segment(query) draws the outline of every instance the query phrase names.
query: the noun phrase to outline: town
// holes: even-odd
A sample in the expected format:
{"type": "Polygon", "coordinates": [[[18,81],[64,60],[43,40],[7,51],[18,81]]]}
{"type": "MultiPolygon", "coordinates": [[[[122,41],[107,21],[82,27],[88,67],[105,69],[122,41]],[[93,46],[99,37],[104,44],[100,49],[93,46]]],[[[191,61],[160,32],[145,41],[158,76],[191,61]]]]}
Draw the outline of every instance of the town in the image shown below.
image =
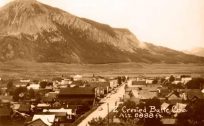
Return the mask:
{"type": "Polygon", "coordinates": [[[197,124],[201,126],[204,124],[204,117],[201,116],[204,114],[203,104],[204,106],[204,79],[200,77],[193,77],[190,75],[175,75],[155,77],[140,76],[132,77],[125,76],[109,77],[105,77],[94,75],[90,77],[86,77],[75,74],[77,75],[64,76],[52,78],[51,80],[36,80],[24,79],[14,80],[1,78],[0,81],[1,87],[0,94],[0,125],[3,126],[81,126],[95,126],[99,124],[102,126],[116,125],[145,126],[170,126],[193,125],[197,124]]]}

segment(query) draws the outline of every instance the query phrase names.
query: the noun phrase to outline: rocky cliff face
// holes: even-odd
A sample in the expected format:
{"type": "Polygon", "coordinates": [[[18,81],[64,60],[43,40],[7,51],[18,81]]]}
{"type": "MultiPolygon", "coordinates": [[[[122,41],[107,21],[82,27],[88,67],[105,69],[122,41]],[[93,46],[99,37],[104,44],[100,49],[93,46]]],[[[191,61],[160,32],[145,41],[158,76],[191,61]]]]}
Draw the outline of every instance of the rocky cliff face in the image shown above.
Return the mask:
{"type": "Polygon", "coordinates": [[[0,61],[5,61],[18,59],[41,62],[55,62],[78,63],[95,63],[130,62],[144,62],[148,63],[159,62],[168,62],[168,55],[173,54],[175,63],[180,62],[204,62],[203,58],[188,55],[172,50],[161,47],[159,47],[146,43],[140,42],[129,30],[113,28],[108,25],[95,22],[88,19],[78,17],[56,8],[51,7],[34,0],[15,0],[0,9],[0,61]],[[183,60],[177,56],[182,54],[182,56],[190,57],[191,61],[187,59],[183,60]]]}

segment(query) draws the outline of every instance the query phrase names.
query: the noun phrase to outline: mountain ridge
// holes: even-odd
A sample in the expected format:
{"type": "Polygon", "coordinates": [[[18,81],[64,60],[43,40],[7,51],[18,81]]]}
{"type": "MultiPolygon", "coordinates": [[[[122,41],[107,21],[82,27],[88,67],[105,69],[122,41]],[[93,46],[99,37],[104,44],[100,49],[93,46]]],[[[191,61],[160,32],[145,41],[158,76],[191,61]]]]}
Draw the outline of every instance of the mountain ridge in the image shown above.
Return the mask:
{"type": "Polygon", "coordinates": [[[199,56],[204,57],[204,47],[196,47],[198,48],[193,48],[188,50],[184,50],[183,52],[189,54],[199,56]]]}
{"type": "Polygon", "coordinates": [[[85,18],[81,18],[73,15],[60,9],[43,4],[35,0],[16,0],[8,4],[0,9],[0,22],[2,22],[0,25],[0,60],[1,62],[18,59],[41,62],[52,62],[75,63],[108,63],[131,62],[158,63],[162,62],[167,63],[204,63],[204,58],[191,55],[187,55],[183,53],[163,47],[156,46],[152,44],[142,42],[138,40],[136,36],[127,29],[113,28],[109,25],[96,22],[85,18]]]}

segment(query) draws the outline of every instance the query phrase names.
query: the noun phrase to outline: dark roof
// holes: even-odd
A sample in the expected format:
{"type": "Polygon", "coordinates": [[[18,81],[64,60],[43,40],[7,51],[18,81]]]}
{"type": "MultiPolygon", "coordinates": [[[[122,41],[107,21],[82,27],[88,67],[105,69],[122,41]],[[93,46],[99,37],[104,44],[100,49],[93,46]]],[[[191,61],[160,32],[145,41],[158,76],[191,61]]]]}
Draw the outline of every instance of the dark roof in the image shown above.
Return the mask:
{"type": "Polygon", "coordinates": [[[132,85],[146,85],[146,81],[132,81],[132,85]]]}
{"type": "Polygon", "coordinates": [[[30,112],[31,106],[30,104],[21,104],[18,110],[20,112],[30,112]]]}
{"type": "Polygon", "coordinates": [[[25,126],[48,126],[48,125],[44,123],[41,119],[36,119],[36,120],[29,122],[26,123],[25,126]]]}
{"type": "Polygon", "coordinates": [[[94,98],[61,98],[58,100],[63,101],[67,102],[69,105],[79,105],[88,104],[92,105],[94,101],[94,98]]]}
{"type": "Polygon", "coordinates": [[[95,81],[91,82],[88,82],[88,84],[92,87],[109,87],[110,86],[110,82],[100,82],[95,81]]]}
{"type": "Polygon", "coordinates": [[[160,96],[164,97],[168,95],[170,92],[168,88],[161,87],[163,88],[158,88],[160,91],[160,96]]]}
{"type": "Polygon", "coordinates": [[[79,88],[80,87],[75,87],[73,88],[65,88],[61,89],[59,95],[95,95],[95,88],[91,87],[79,88]]]}
{"type": "Polygon", "coordinates": [[[180,93],[176,91],[172,91],[165,97],[167,98],[172,97],[170,96],[174,95],[179,98],[180,98],[179,94],[180,93]]]}
{"type": "Polygon", "coordinates": [[[0,117],[5,117],[10,116],[10,115],[12,111],[10,108],[6,107],[0,107],[0,117]]]}
{"type": "Polygon", "coordinates": [[[42,100],[44,102],[53,102],[54,98],[47,96],[49,97],[43,97],[42,100]]]}
{"type": "Polygon", "coordinates": [[[66,117],[67,115],[67,113],[65,112],[44,112],[43,114],[51,115],[55,115],[57,117],[66,117]]]}

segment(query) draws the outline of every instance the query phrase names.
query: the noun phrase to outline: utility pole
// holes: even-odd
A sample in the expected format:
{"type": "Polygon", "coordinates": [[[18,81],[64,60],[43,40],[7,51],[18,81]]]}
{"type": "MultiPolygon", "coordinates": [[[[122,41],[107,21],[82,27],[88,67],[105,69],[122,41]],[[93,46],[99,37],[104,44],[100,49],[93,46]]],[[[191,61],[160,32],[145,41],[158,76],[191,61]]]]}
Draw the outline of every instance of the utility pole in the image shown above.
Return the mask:
{"type": "Polygon", "coordinates": [[[109,126],[109,103],[107,103],[107,107],[108,115],[107,113],[108,118],[108,122],[107,126],[109,126]]]}

